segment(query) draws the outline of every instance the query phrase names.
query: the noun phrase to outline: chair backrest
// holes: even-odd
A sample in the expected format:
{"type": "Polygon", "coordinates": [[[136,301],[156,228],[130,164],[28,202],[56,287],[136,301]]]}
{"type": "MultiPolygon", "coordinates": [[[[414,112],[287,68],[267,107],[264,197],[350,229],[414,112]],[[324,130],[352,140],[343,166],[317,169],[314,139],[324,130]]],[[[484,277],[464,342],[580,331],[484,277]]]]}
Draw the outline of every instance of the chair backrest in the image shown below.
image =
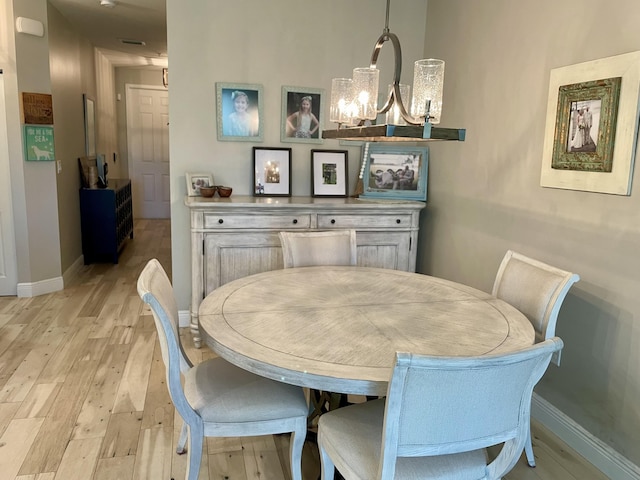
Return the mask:
{"type": "Polygon", "coordinates": [[[503,442],[508,443],[495,461],[488,466],[489,478],[500,478],[514,466],[522,452],[530,425],[531,400],[533,389],[548,367],[552,354],[562,348],[562,340],[556,337],[514,353],[475,357],[437,357],[398,353],[388,389],[385,409],[384,426],[379,478],[394,478],[396,458],[456,453],[475,450],[503,442]]]}
{"type": "Polygon", "coordinates": [[[526,315],[535,329],[537,342],[550,338],[554,336],[559,310],[571,286],[581,279],[578,275],[546,264],[513,251],[508,250],[498,270],[492,291],[492,295],[505,301],[513,306],[526,315]]]}
{"type": "Polygon", "coordinates": [[[138,278],[137,285],[137,291],[142,300],[150,306],[157,330],[162,356],[167,372],[167,384],[172,401],[180,414],[185,420],[196,413],[188,405],[181,382],[181,374],[187,372],[193,366],[183,349],[179,334],[178,311],[171,283],[165,271],[157,259],[151,259],[144,268],[138,278]]]}
{"type": "Polygon", "coordinates": [[[355,266],[357,263],[356,230],[331,230],[333,231],[310,232],[279,232],[283,252],[284,268],[326,265],[334,265],[355,266]]]}

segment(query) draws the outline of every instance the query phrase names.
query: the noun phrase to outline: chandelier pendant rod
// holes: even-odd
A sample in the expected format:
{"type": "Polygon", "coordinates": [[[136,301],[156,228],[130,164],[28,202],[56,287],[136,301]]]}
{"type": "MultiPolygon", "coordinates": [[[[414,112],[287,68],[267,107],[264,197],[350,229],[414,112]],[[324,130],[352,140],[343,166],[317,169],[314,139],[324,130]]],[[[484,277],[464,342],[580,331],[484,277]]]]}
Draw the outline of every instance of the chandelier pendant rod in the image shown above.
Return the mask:
{"type": "Polygon", "coordinates": [[[386,11],[385,26],[382,34],[378,39],[372,53],[370,64],[370,68],[376,68],[379,53],[386,41],[391,41],[394,49],[394,63],[393,88],[389,94],[386,102],[376,113],[383,114],[390,110],[394,103],[397,105],[402,117],[408,124],[415,125],[421,125],[425,123],[425,118],[415,118],[409,114],[403,103],[400,91],[400,82],[402,67],[402,55],[400,43],[398,37],[389,31],[389,22],[390,0],[387,0],[386,11]]]}

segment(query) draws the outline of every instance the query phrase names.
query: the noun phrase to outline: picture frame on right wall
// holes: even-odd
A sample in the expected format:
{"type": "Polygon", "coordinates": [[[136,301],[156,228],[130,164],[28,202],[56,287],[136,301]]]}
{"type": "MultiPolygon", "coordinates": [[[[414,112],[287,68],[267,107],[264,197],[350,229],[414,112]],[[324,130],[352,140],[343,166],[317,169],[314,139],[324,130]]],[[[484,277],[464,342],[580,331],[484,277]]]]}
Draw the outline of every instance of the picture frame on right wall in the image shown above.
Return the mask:
{"type": "Polygon", "coordinates": [[[427,201],[428,147],[410,146],[399,146],[395,144],[370,143],[367,150],[363,175],[363,191],[358,197],[365,198],[427,201]]]}
{"type": "Polygon", "coordinates": [[[622,195],[630,195],[638,128],[638,109],[640,90],[640,51],[554,69],[550,73],[548,101],[540,185],[546,187],[622,195]]]}

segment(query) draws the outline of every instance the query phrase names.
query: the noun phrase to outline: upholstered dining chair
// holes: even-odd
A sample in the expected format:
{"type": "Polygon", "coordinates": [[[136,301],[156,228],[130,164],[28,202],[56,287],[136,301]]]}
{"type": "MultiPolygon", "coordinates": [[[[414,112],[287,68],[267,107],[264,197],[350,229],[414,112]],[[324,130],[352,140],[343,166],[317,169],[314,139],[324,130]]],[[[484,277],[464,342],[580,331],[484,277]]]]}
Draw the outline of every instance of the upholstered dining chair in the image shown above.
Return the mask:
{"type": "Polygon", "coordinates": [[[334,410],[320,417],[318,431],[318,442],[321,458],[322,480],[333,480],[335,466],[346,480],[428,479],[449,480],[498,480],[515,466],[522,452],[529,429],[532,390],[546,370],[553,353],[562,348],[562,340],[557,337],[513,353],[475,357],[442,357],[397,353],[387,392],[387,397],[334,410]],[[485,448],[505,442],[495,460],[487,464],[485,448]]]}
{"type": "MultiPolygon", "coordinates": [[[[571,286],[580,279],[579,275],[555,267],[508,249],[497,272],[493,288],[492,295],[507,302],[523,313],[531,322],[535,331],[536,343],[555,336],[555,332],[558,314],[564,300],[571,286]]],[[[529,433],[525,449],[528,465],[535,468],[535,460],[530,433],[529,433]]],[[[558,351],[552,359],[553,364],[560,365],[561,351],[558,351]]]]}
{"type": "Polygon", "coordinates": [[[146,264],[138,279],[137,288],[141,299],[150,306],[157,329],[162,356],[166,369],[167,385],[174,405],[184,422],[177,446],[177,453],[188,452],[187,480],[198,480],[204,437],[256,436],[291,432],[290,453],[291,477],[295,480],[302,480],[301,462],[303,445],[306,435],[308,406],[301,388],[267,379],[239,368],[220,358],[214,358],[195,365],[190,362],[181,345],[178,327],[178,312],[171,283],[161,265],[155,258],[146,264]],[[190,448],[185,450],[188,439],[190,448]],[[185,380],[182,387],[181,376],[185,380]]]}
{"type": "MultiPolygon", "coordinates": [[[[330,265],[353,266],[357,265],[357,257],[356,234],[355,230],[332,230],[316,232],[279,232],[283,255],[284,268],[330,265]]],[[[325,392],[314,389],[310,389],[310,405],[311,409],[308,421],[311,426],[318,416],[327,411],[326,404],[331,408],[345,405],[348,397],[339,393],[325,392]]]]}
{"type": "Polygon", "coordinates": [[[354,266],[357,262],[356,230],[333,230],[331,231],[309,232],[279,232],[283,253],[284,267],[288,268],[309,266],[334,265],[354,266]]]}

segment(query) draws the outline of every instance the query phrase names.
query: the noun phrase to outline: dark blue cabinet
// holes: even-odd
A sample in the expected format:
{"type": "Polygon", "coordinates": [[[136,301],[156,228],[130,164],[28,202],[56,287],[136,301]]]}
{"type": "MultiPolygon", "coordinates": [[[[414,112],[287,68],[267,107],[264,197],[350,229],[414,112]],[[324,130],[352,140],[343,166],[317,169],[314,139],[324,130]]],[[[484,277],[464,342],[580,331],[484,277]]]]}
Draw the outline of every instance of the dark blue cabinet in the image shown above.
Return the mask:
{"type": "Polygon", "coordinates": [[[92,189],[84,188],[80,189],[81,228],[82,234],[82,247],[85,265],[101,261],[111,261],[118,264],[118,255],[127,238],[133,238],[133,221],[131,187],[130,179],[109,179],[109,184],[107,188],[99,189],[92,189]]]}

